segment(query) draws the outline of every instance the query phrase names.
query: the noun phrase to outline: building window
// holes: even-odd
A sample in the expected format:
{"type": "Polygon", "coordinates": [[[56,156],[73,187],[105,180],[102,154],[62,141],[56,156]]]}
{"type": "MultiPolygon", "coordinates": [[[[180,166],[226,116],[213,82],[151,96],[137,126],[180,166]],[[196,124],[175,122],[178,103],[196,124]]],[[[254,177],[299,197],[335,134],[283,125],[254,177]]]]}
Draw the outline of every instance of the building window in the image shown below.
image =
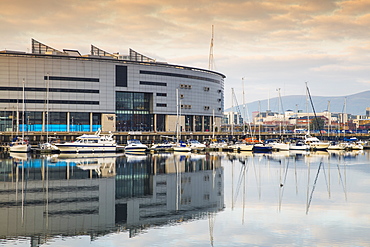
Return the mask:
{"type": "Polygon", "coordinates": [[[156,93],[156,96],[165,97],[167,97],[167,93],[156,93]]]}
{"type": "Polygon", "coordinates": [[[203,125],[202,120],[202,116],[195,116],[195,121],[194,119],[195,123],[195,131],[202,131],[202,127],[203,125]]]}
{"type": "MultiPolygon", "coordinates": [[[[54,92],[73,93],[94,93],[99,94],[99,90],[85,89],[80,89],[62,88],[49,88],[49,92],[54,92]]],[[[0,91],[18,91],[20,92],[24,89],[21,87],[0,87],[0,91]]],[[[35,88],[27,87],[26,86],[25,91],[38,92],[45,92],[48,90],[45,88],[35,88]]]]}
{"type": "MultiPolygon", "coordinates": [[[[49,76],[49,80],[66,81],[76,81],[93,82],[99,82],[99,78],[91,78],[75,77],[70,77],[54,76],[49,76]]],[[[44,76],[44,80],[48,80],[48,76],[44,76]]]]}
{"type": "Polygon", "coordinates": [[[116,91],[116,125],[119,131],[149,131],[153,129],[153,116],[150,112],[151,104],[153,95],[149,93],[127,92],[122,92],[116,91]]]}
{"type": "Polygon", "coordinates": [[[167,104],[161,103],[157,103],[156,106],[159,107],[167,107],[167,104]]]}
{"type": "Polygon", "coordinates": [[[127,87],[127,66],[124,66],[116,65],[116,86],[123,87],[127,87]]]}
{"type": "Polygon", "coordinates": [[[167,83],[158,82],[144,81],[140,81],[140,85],[144,85],[159,86],[167,86],[167,83]]]}

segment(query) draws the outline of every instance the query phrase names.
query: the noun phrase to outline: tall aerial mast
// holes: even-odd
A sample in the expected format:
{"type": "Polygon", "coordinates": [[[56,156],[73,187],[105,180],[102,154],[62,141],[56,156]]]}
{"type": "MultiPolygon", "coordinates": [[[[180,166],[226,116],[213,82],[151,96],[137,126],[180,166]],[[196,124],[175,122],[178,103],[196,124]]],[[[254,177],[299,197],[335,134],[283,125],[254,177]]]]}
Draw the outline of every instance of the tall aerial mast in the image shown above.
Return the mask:
{"type": "Polygon", "coordinates": [[[209,58],[209,62],[208,69],[210,70],[214,70],[214,64],[213,51],[213,47],[214,31],[214,27],[212,24],[212,35],[210,47],[209,58]]]}

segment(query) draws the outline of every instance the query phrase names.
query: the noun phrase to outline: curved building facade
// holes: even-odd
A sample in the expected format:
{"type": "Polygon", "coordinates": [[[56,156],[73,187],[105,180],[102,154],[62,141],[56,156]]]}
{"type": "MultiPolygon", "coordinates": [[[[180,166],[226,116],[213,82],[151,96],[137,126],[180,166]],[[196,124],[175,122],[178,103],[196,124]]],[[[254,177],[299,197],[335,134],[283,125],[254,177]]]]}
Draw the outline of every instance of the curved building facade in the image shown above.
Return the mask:
{"type": "Polygon", "coordinates": [[[215,128],[220,128],[224,105],[224,75],[213,71],[190,67],[157,62],[130,49],[129,55],[125,56],[106,52],[92,45],[90,55],[81,55],[77,50],[66,50],[60,51],[32,39],[32,52],[28,53],[5,50],[0,52],[0,114],[1,118],[0,131],[50,131],[54,132],[95,131],[100,128],[105,131],[175,131],[178,122],[182,131],[198,132],[203,131],[211,131],[215,128]]]}

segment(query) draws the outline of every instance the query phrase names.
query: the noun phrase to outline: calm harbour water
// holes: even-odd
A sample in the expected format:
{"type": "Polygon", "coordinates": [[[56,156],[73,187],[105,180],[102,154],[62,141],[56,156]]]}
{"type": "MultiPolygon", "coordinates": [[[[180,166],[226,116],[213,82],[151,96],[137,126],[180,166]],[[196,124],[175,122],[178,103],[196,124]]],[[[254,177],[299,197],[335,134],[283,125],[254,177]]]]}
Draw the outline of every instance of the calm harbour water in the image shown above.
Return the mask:
{"type": "Polygon", "coordinates": [[[0,161],[0,246],[233,246],[370,246],[370,151],[353,152],[296,152],[279,152],[270,154],[234,153],[175,154],[169,153],[141,155],[118,154],[54,155],[27,156],[22,154],[2,155],[0,161]]]}

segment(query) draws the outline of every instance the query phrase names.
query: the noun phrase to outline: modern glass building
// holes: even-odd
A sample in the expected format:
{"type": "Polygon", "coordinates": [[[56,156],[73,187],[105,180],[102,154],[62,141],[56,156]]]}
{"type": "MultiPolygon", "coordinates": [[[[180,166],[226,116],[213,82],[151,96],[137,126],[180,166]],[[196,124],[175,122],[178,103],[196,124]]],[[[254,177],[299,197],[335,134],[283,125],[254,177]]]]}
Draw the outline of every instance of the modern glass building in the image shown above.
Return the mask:
{"type": "Polygon", "coordinates": [[[41,131],[63,132],[80,131],[96,131],[99,127],[104,131],[174,131],[178,122],[182,130],[196,132],[211,131],[215,128],[220,128],[224,105],[224,75],[213,71],[159,62],[138,53],[130,49],[129,55],[111,54],[91,45],[91,54],[82,56],[77,50],[66,50],[60,51],[32,39],[32,49],[30,53],[6,50],[0,52],[0,131],[20,131],[24,130],[36,132],[41,131]]]}

